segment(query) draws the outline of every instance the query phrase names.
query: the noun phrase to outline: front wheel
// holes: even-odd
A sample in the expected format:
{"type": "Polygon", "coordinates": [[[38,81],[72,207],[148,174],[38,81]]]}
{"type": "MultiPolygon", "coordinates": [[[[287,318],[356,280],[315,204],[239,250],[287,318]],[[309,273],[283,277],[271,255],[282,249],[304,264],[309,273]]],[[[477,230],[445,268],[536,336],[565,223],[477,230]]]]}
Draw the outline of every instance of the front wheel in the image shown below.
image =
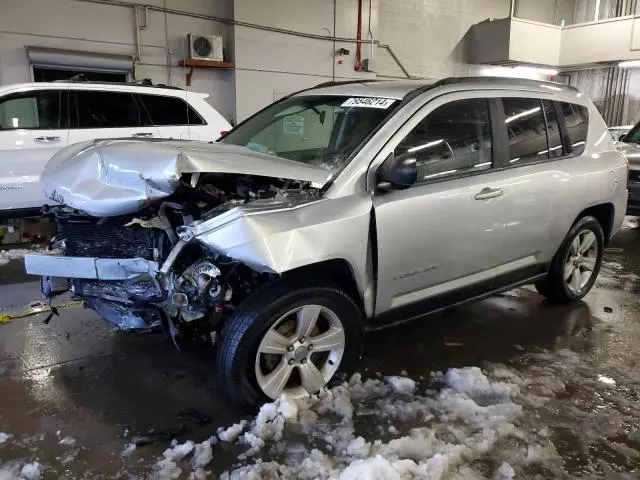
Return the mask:
{"type": "Polygon", "coordinates": [[[353,372],[359,359],[362,347],[363,331],[362,312],[355,302],[339,288],[330,284],[302,282],[300,277],[280,280],[249,297],[232,315],[221,333],[217,349],[218,371],[222,385],[233,400],[242,405],[252,407],[276,398],[283,394],[299,396],[317,393],[322,387],[346,381],[353,372]]]}
{"type": "Polygon", "coordinates": [[[562,303],[579,300],[585,296],[593,286],[601,267],[604,249],[604,235],[600,224],[593,216],[586,216],[575,223],[553,260],[548,274],[546,278],[536,283],[537,290],[551,301],[562,303]]]}

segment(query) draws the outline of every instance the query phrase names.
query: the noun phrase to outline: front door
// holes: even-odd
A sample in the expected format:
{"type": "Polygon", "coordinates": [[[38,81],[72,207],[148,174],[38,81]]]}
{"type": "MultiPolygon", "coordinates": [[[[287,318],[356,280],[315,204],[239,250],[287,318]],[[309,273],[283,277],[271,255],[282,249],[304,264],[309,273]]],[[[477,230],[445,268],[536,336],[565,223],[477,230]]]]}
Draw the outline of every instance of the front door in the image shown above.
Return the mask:
{"type": "Polygon", "coordinates": [[[0,210],[37,209],[47,203],[40,185],[40,176],[50,158],[60,149],[68,144],[68,102],[66,89],[41,89],[8,94],[0,99],[0,210]]]}

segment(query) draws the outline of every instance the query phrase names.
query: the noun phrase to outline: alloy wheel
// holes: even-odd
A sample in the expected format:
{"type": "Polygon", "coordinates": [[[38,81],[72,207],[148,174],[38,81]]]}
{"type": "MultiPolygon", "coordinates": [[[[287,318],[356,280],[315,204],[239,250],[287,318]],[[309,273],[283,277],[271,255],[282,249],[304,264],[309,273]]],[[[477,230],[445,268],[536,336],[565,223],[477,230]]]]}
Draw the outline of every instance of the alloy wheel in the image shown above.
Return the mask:
{"type": "Polygon", "coordinates": [[[278,319],[264,335],[258,347],[255,362],[255,374],[258,385],[267,396],[275,400],[282,392],[296,397],[316,393],[326,385],[337,371],[344,352],[345,344],[345,335],[343,326],[337,315],[329,308],[319,305],[305,305],[290,311],[278,319]]]}
{"type": "Polygon", "coordinates": [[[564,270],[564,280],[568,289],[575,294],[579,295],[592,278],[598,257],[598,243],[596,235],[590,230],[584,230],[574,237],[565,261],[564,270]]]}

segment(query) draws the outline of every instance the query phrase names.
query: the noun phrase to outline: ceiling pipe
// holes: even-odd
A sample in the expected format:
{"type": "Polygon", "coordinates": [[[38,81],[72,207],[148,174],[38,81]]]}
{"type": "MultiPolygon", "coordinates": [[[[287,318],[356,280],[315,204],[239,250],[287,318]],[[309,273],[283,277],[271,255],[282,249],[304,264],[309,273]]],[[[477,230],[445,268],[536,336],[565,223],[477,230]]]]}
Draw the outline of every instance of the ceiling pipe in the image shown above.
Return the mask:
{"type": "Polygon", "coordinates": [[[273,27],[208,15],[185,11],[153,5],[147,5],[119,0],[75,0],[77,1],[100,4],[132,8],[133,7],[147,7],[150,11],[155,11],[212,21],[224,24],[244,27],[288,35],[321,40],[342,42],[351,43],[364,43],[366,40],[344,37],[337,37],[329,35],[323,35],[297,31],[283,28],[273,27]]]}
{"type": "Polygon", "coordinates": [[[358,0],[357,26],[356,39],[357,40],[355,58],[355,63],[354,70],[360,72],[364,70],[362,66],[361,45],[362,47],[362,37],[361,33],[362,29],[362,0],[358,0]]]}

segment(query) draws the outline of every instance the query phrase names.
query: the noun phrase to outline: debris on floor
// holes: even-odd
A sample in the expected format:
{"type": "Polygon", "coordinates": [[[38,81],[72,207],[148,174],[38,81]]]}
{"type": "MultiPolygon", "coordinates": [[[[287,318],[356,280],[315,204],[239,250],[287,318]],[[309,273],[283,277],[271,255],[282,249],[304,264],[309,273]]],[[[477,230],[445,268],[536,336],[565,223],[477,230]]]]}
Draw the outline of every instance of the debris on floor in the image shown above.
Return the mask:
{"type": "Polygon", "coordinates": [[[639,228],[639,221],[638,217],[626,216],[624,219],[623,226],[622,224],[622,229],[635,229],[639,228]]]}
{"type": "Polygon", "coordinates": [[[137,447],[139,447],[156,443],[170,441],[183,434],[185,430],[184,424],[180,426],[174,429],[161,431],[151,430],[145,433],[135,434],[135,432],[131,438],[131,442],[137,447]]]}
{"type": "Polygon", "coordinates": [[[211,422],[211,418],[203,413],[199,412],[194,409],[188,409],[178,414],[178,421],[185,423],[192,423],[199,426],[203,426],[208,424],[211,422]]]}

